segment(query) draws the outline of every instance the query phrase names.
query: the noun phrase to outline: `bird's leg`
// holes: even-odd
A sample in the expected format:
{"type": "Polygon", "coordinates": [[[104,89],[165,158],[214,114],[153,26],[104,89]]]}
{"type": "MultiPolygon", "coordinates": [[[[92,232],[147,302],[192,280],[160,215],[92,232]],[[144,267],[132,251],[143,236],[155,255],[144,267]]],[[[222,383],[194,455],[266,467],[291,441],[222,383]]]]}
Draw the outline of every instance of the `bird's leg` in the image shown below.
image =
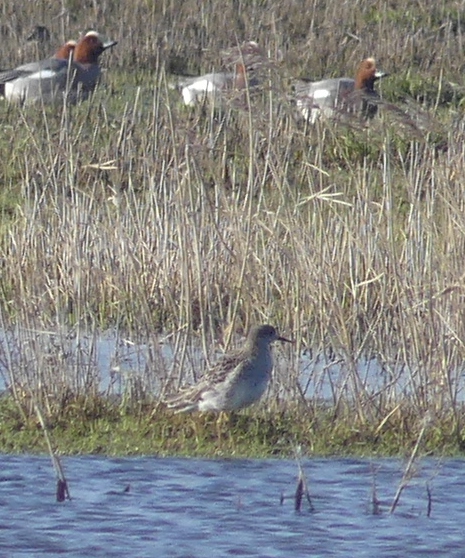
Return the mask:
{"type": "Polygon", "coordinates": [[[226,424],[226,428],[229,423],[229,416],[227,412],[221,411],[218,416],[217,420],[216,421],[216,432],[217,442],[220,447],[223,439],[223,430],[226,424]]]}
{"type": "Polygon", "coordinates": [[[199,445],[199,441],[198,422],[198,417],[192,417],[192,425],[194,436],[196,442],[197,448],[199,445]]]}

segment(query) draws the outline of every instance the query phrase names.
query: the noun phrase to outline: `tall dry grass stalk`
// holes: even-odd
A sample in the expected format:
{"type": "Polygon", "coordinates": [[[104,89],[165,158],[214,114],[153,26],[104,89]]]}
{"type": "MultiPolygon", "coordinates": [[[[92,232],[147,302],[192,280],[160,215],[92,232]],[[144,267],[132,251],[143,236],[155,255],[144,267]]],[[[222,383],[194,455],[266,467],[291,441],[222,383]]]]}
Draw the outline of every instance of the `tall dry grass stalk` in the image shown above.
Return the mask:
{"type": "MultiPolygon", "coordinates": [[[[245,331],[251,323],[272,321],[295,336],[297,349],[275,384],[275,397],[297,398],[331,384],[335,414],[354,403],[359,417],[388,427],[391,415],[406,401],[419,411],[458,412],[464,359],[463,264],[465,252],[464,130],[451,110],[433,115],[427,104],[416,111],[418,128],[399,128],[399,114],[386,109],[369,128],[354,122],[307,127],[297,119],[285,88],[288,75],[346,74],[365,53],[376,54],[387,70],[400,72],[396,83],[413,92],[415,77],[424,74],[426,84],[441,76],[433,95],[435,105],[449,81],[458,80],[460,64],[449,53],[461,51],[461,18],[444,2],[425,12],[413,3],[423,26],[417,30],[407,10],[397,13],[382,3],[228,3],[219,11],[216,2],[174,2],[97,5],[82,21],[94,23],[121,42],[108,59],[107,87],[98,91],[93,103],[40,110],[2,107],[5,131],[3,177],[6,191],[20,193],[21,202],[1,239],[2,317],[6,333],[15,323],[20,337],[5,336],[3,350],[8,385],[42,389],[46,397],[55,391],[98,392],[100,377],[92,341],[81,344],[80,340],[112,325],[120,336],[149,340],[147,370],[142,370],[143,386],[159,392],[198,375],[198,358],[190,343],[196,334],[206,360],[212,358],[210,347],[219,339],[229,346],[236,330],[245,331]],[[180,60],[186,69],[207,70],[219,62],[218,50],[246,38],[256,38],[273,57],[280,48],[287,64],[271,66],[266,86],[240,106],[187,111],[168,84],[167,70],[180,60]],[[305,362],[308,383],[298,388],[300,349],[308,347],[316,357],[305,362]],[[382,372],[382,383],[373,389],[361,365],[376,362],[382,372]],[[169,336],[173,352],[166,356],[154,334],[162,331],[169,336]],[[51,358],[48,348],[53,344],[60,346],[51,358]],[[73,349],[68,352],[70,330],[73,349]]],[[[64,39],[77,34],[69,14],[83,14],[74,4],[52,28],[64,39]]],[[[4,35],[20,44],[26,16],[15,12],[4,35]]],[[[0,58],[15,65],[17,56],[0,42],[0,58]]]]}

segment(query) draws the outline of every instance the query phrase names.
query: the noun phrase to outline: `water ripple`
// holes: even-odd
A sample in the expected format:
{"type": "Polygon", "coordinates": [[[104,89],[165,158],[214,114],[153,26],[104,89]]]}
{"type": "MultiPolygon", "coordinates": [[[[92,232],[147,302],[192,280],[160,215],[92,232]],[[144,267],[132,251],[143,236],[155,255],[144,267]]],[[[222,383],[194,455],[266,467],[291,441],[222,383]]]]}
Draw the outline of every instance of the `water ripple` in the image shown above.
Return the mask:
{"type": "Polygon", "coordinates": [[[389,515],[389,509],[402,476],[403,464],[399,460],[317,459],[304,461],[304,468],[308,478],[314,511],[304,507],[300,514],[294,511],[297,465],[291,460],[207,460],[145,457],[133,458],[73,457],[63,459],[73,500],[59,504],[55,502],[55,481],[49,460],[45,457],[29,456],[0,456],[2,473],[0,477],[0,555],[9,557],[66,556],[118,557],[124,555],[135,557],[171,556],[176,557],[233,556],[269,558],[287,556],[364,556],[463,556],[463,521],[465,514],[463,460],[437,461],[425,458],[402,495],[399,506],[393,515],[389,515]],[[370,500],[374,477],[382,514],[370,515],[370,500]],[[426,482],[431,487],[433,501],[431,518],[427,517],[426,482]]]}

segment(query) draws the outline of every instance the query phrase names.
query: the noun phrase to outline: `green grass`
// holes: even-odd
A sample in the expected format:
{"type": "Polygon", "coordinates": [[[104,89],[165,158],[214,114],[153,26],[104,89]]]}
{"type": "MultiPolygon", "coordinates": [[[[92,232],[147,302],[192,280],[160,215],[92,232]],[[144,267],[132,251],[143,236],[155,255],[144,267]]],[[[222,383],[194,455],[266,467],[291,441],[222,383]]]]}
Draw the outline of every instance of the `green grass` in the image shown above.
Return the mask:
{"type": "MultiPolygon", "coordinates": [[[[416,442],[422,425],[411,408],[396,412],[386,421],[356,419],[356,408],[347,408],[337,417],[329,408],[278,407],[255,409],[237,414],[223,415],[206,414],[174,415],[157,404],[148,402],[139,406],[128,407],[122,404],[109,404],[107,400],[85,398],[71,402],[64,408],[49,415],[46,422],[52,445],[59,454],[148,455],[171,455],[212,457],[229,456],[254,458],[263,457],[294,457],[297,447],[306,455],[337,456],[353,455],[366,456],[384,455],[403,456],[410,454],[416,442]]],[[[44,435],[36,416],[32,414],[23,415],[11,398],[3,398],[0,407],[0,453],[43,453],[47,451],[44,435]]],[[[463,455],[465,430],[456,425],[452,416],[444,416],[426,429],[420,448],[420,455],[453,456],[463,455]]]]}

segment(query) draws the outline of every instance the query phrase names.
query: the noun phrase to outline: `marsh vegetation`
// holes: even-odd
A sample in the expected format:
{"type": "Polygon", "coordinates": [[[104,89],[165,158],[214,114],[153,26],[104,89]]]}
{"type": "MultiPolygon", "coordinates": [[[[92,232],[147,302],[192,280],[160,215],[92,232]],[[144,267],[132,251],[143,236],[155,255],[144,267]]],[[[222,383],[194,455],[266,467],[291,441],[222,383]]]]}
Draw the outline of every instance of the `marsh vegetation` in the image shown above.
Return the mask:
{"type": "Polygon", "coordinates": [[[70,0],[60,18],[61,3],[36,2],[19,11],[11,1],[4,2],[0,65],[7,68],[25,61],[39,48],[23,41],[33,22],[48,25],[56,44],[75,37],[85,28],[94,27],[120,43],[104,58],[105,82],[92,101],[77,106],[37,107],[0,106],[2,124],[1,147],[0,325],[5,333],[0,355],[9,395],[2,404],[3,449],[21,450],[41,445],[33,404],[40,404],[64,451],[157,452],[203,453],[203,440],[212,441],[204,453],[255,451],[265,454],[288,451],[295,442],[317,452],[398,452],[413,445],[427,415],[429,426],[423,438],[426,451],[457,453],[463,446],[463,365],[465,350],[464,294],[465,224],[463,86],[463,23],[460,10],[451,3],[298,1],[211,2],[198,0],[79,3],[70,0]],[[210,417],[171,417],[159,406],[158,395],[200,374],[199,362],[214,360],[213,347],[228,347],[253,323],[271,322],[296,342],[262,406],[233,419],[220,440],[212,439],[217,427],[210,417]],[[385,105],[370,125],[355,120],[321,123],[311,128],[299,119],[288,93],[290,78],[350,75],[366,55],[375,56],[379,66],[390,74],[380,89],[385,105]],[[271,57],[261,89],[240,103],[225,103],[219,112],[206,106],[187,110],[173,85],[176,72],[204,73],[220,66],[220,50],[247,39],[257,40],[271,57]],[[145,343],[147,360],[114,398],[104,398],[91,342],[84,351],[81,342],[110,329],[129,343],[145,343]],[[305,398],[305,385],[299,385],[304,350],[307,376],[316,362],[340,367],[330,399],[305,398]],[[375,362],[385,379],[381,388],[368,388],[359,368],[365,362],[375,362]],[[170,341],[170,355],[164,353],[159,338],[170,341]],[[120,432],[127,445],[113,444],[120,432]]]}

